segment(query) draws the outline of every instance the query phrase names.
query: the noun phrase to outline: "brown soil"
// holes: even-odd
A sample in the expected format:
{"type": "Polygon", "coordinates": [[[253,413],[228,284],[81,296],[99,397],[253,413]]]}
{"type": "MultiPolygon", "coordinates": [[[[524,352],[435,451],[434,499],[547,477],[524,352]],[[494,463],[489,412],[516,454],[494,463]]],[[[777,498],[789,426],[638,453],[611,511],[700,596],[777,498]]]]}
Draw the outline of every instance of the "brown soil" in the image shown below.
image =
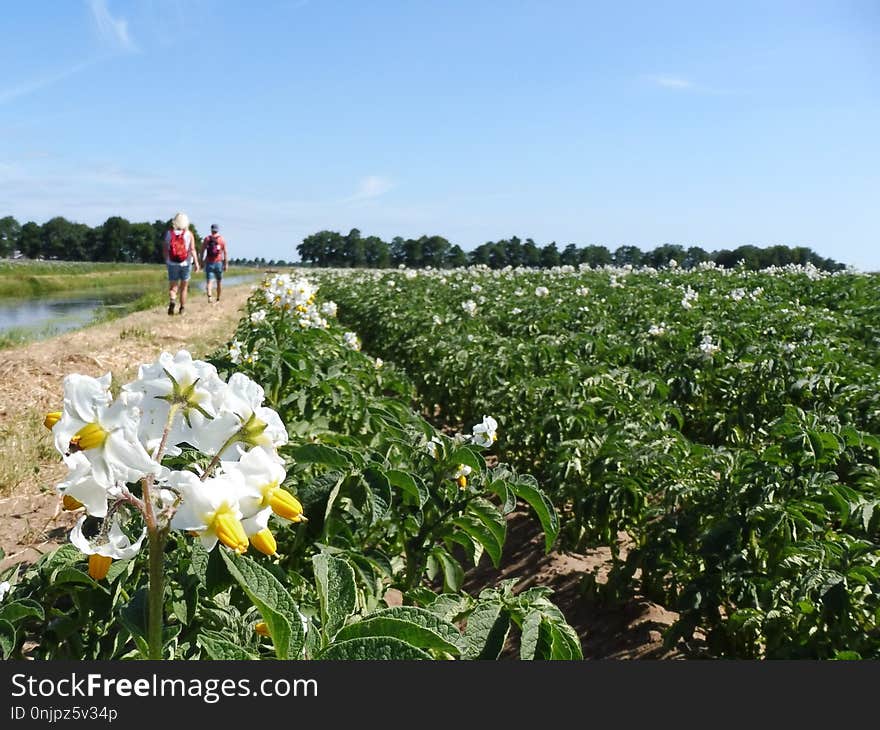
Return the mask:
{"type": "MultiPolygon", "coordinates": [[[[588,587],[590,575],[599,584],[605,583],[612,561],[611,550],[605,546],[582,553],[554,551],[544,554],[544,537],[535,518],[526,511],[514,511],[508,518],[508,530],[499,570],[495,569],[484,555],[478,567],[467,573],[464,588],[472,593],[510,578],[520,579],[514,588],[517,593],[539,585],[553,589],[550,600],[558,606],[580,637],[585,659],[682,659],[696,656],[700,647],[688,647],[682,643],[670,648],[664,648],[663,632],[677,619],[678,615],[636,594],[621,605],[605,606],[594,597],[588,587]]],[[[509,657],[515,657],[518,649],[517,636],[511,636],[504,652],[509,657]]],[[[626,534],[620,532],[621,556],[625,557],[626,534]]]]}
{"type": "MultiPolygon", "coordinates": [[[[45,412],[61,409],[63,376],[75,372],[99,377],[110,370],[115,382],[127,382],[135,377],[140,364],[155,361],[162,350],[188,349],[196,357],[202,357],[228,340],[241,316],[241,308],[252,290],[247,284],[226,288],[220,302],[209,305],[204,294],[194,288],[190,291],[184,316],[168,316],[166,308],[146,310],[112,321],[17,348],[0,351],[0,438],[13,439],[15,423],[41,422],[45,412]]],[[[54,486],[67,471],[52,447],[46,449],[47,458],[34,465],[33,473],[14,484],[0,484],[0,545],[6,554],[0,568],[22,561],[30,562],[65,540],[74,521],[71,516],[58,510],[58,501],[54,486]]],[[[48,445],[52,443],[47,430],[42,437],[48,445]]]]}

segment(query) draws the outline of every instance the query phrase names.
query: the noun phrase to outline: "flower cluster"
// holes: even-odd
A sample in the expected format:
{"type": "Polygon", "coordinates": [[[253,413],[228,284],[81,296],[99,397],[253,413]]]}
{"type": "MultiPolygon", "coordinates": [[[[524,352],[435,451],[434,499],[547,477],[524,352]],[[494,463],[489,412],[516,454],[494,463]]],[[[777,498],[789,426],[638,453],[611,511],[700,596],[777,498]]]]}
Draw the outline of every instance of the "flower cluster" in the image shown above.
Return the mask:
{"type": "Polygon", "coordinates": [[[276,553],[276,542],[267,524],[272,513],[290,522],[304,521],[302,505],[281,486],[287,471],[276,449],[287,442],[287,430],[276,412],[263,405],[264,389],[242,373],[235,373],[224,383],[212,364],[194,359],[183,349],[173,356],[164,351],[155,363],[140,366],[136,380],[123,386],[115,400],[110,393],[111,374],[98,378],[75,374],[65,377],[63,410],[48,415],[45,422],[69,471],[67,476],[57,487],[66,508],[84,511],[70,535],[71,542],[89,557],[89,572],[95,580],[105,577],[113,559],[131,559],[139,549],[148,530],[179,529],[197,536],[209,551],[219,541],[236,552],[245,552],[249,545],[270,556],[276,553]],[[161,464],[164,457],[181,456],[185,445],[210,458],[204,468],[193,463],[173,470],[161,464]]]}
{"type": "Polygon", "coordinates": [[[315,305],[316,286],[304,278],[294,278],[288,274],[276,274],[265,278],[261,285],[268,304],[285,312],[290,312],[296,315],[298,325],[304,329],[315,328],[327,329],[328,323],[324,315],[335,316],[337,306],[332,302],[328,302],[319,310],[315,305]]]}
{"type": "Polygon", "coordinates": [[[698,294],[690,285],[686,285],[688,286],[684,289],[683,298],[681,302],[681,306],[685,309],[691,309],[694,303],[698,298],[698,294]]]}
{"type": "Polygon", "coordinates": [[[713,343],[711,335],[705,335],[699,347],[700,350],[706,358],[710,358],[721,350],[719,345],[713,343]]]}

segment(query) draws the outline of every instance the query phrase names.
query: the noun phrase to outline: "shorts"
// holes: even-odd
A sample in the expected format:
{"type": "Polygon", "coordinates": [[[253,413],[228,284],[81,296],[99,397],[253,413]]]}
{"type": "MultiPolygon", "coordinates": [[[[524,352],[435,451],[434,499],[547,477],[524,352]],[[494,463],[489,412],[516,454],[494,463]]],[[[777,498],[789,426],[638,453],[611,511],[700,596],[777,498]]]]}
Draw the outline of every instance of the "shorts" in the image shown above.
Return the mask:
{"type": "Polygon", "coordinates": [[[191,264],[185,264],[169,263],[167,266],[168,278],[169,282],[180,281],[187,281],[190,279],[191,269],[191,264]]]}
{"type": "Polygon", "coordinates": [[[222,280],[223,272],[223,262],[214,262],[212,263],[206,263],[204,267],[206,278],[209,281],[213,279],[220,281],[222,280]]]}

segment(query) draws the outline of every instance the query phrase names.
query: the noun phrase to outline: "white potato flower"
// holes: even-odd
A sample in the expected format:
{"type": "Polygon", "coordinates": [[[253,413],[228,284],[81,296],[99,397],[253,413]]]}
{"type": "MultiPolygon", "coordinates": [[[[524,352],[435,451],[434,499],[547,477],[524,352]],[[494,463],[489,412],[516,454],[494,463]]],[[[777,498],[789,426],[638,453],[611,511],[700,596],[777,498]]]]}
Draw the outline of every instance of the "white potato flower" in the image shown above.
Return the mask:
{"type": "Polygon", "coordinates": [[[491,447],[497,439],[497,430],[498,426],[497,422],[493,417],[484,415],[482,422],[474,426],[472,430],[472,442],[478,445],[486,448],[491,447]]]}
{"type": "Polygon", "coordinates": [[[124,392],[115,401],[110,402],[109,386],[111,377],[109,373],[99,379],[77,374],[67,375],[64,380],[64,405],[60,418],[52,428],[55,445],[68,464],[71,454],[82,452],[91,466],[95,481],[107,488],[114,487],[121,483],[133,482],[148,474],[158,474],[159,464],[152,459],[138,439],[139,409],[137,396],[127,397],[124,392]]]}

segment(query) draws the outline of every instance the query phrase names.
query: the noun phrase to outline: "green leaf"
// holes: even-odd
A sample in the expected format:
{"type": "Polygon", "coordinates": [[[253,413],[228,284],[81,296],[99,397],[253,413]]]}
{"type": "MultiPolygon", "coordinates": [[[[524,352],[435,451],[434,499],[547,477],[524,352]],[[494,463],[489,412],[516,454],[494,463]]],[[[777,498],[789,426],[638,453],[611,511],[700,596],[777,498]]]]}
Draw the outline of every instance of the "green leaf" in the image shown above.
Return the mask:
{"type": "Polygon", "coordinates": [[[83,555],[78,548],[69,543],[66,543],[54,551],[43,558],[39,566],[45,572],[56,569],[60,567],[74,564],[83,558],[83,555]]]}
{"type": "Polygon", "coordinates": [[[467,465],[480,472],[485,466],[485,462],[482,456],[476,453],[468,447],[460,446],[445,460],[456,465],[462,464],[467,465]]]}
{"type": "Polygon", "coordinates": [[[4,659],[9,659],[16,648],[16,628],[8,621],[0,619],[0,653],[4,659]]]}
{"type": "Polygon", "coordinates": [[[197,643],[203,648],[210,659],[217,660],[254,660],[258,658],[237,644],[229,640],[221,635],[211,631],[203,630],[197,635],[197,643]]]}
{"type": "Polygon", "coordinates": [[[398,470],[386,470],[384,473],[391,485],[399,488],[406,493],[414,497],[417,501],[419,509],[423,507],[430,497],[430,494],[421,477],[417,480],[411,475],[405,472],[398,470]]]}
{"type": "Polygon", "coordinates": [[[258,610],[268,627],[278,659],[299,658],[304,642],[304,634],[298,608],[288,592],[275,576],[250,558],[218,548],[230,573],[258,610]]]}
{"type": "Polygon", "coordinates": [[[330,471],[319,475],[296,487],[296,497],[303,506],[304,513],[312,520],[317,515],[326,511],[326,507],[334,488],[338,491],[338,486],[345,477],[345,474],[335,471],[330,471]]]}
{"type": "Polygon", "coordinates": [[[369,489],[369,501],[372,511],[372,525],[386,516],[390,508],[392,500],[392,495],[391,486],[388,479],[381,470],[371,468],[364,471],[363,477],[369,489]]]}
{"type": "Polygon", "coordinates": [[[323,633],[327,639],[333,636],[357,607],[357,597],[354,571],[347,561],[323,553],[315,555],[312,559],[320,603],[323,633]]]}
{"type": "Polygon", "coordinates": [[[107,587],[91,578],[87,573],[76,568],[66,567],[58,570],[54,573],[51,582],[54,585],[79,584],[86,585],[92,588],[98,589],[106,593],[109,592],[107,587]]]}
{"type": "Polygon", "coordinates": [[[350,456],[340,449],[322,444],[304,444],[291,450],[292,455],[296,462],[301,463],[313,463],[326,465],[337,468],[347,469],[352,464],[350,456]]]}
{"type": "Polygon", "coordinates": [[[560,625],[548,622],[546,625],[549,629],[551,638],[551,646],[550,659],[557,660],[570,660],[582,658],[580,644],[578,640],[572,637],[569,633],[564,631],[560,625]]]}
{"type": "Polygon", "coordinates": [[[401,606],[385,609],[370,615],[363,620],[345,627],[336,635],[336,641],[345,640],[369,636],[392,636],[422,649],[431,649],[458,655],[460,650],[458,644],[461,637],[456,627],[427,610],[411,606],[401,606]]]}
{"type": "Polygon", "coordinates": [[[35,601],[30,599],[20,599],[11,602],[0,604],[0,620],[6,620],[13,624],[24,618],[34,617],[44,621],[45,615],[43,607],[35,601]]]}
{"type": "Polygon", "coordinates": [[[424,660],[431,659],[430,655],[414,646],[394,637],[385,637],[369,636],[342,641],[331,645],[315,658],[321,660],[424,660]]]}
{"type": "Polygon", "coordinates": [[[218,548],[208,552],[199,541],[195,539],[192,543],[191,552],[191,558],[193,571],[199,581],[205,588],[209,596],[213,596],[227,589],[234,582],[221,556],[222,550],[218,548]]]}
{"type": "Polygon", "coordinates": [[[492,602],[478,605],[468,617],[466,628],[463,635],[464,645],[463,658],[477,660],[496,660],[503,649],[510,626],[509,616],[501,604],[492,602]]]}
{"type": "Polygon", "coordinates": [[[545,552],[549,553],[558,534],[559,528],[558,517],[554,506],[547,496],[538,488],[534,479],[523,475],[509,485],[515,494],[530,505],[538,517],[545,535],[545,552]]]}
{"type": "Polygon", "coordinates": [[[444,590],[450,592],[458,592],[464,579],[464,572],[460,564],[444,549],[436,546],[431,553],[438,561],[443,572],[444,582],[444,590]]]}
{"type": "Polygon", "coordinates": [[[476,515],[492,533],[500,548],[503,548],[506,538],[507,522],[503,513],[499,512],[498,508],[487,500],[479,498],[468,504],[468,511],[476,515]]]}
{"type": "Polygon", "coordinates": [[[520,646],[520,659],[525,660],[532,660],[536,659],[541,632],[541,627],[543,620],[542,614],[538,611],[533,611],[528,614],[523,622],[522,627],[520,646]]]}
{"type": "Polygon", "coordinates": [[[474,540],[480,543],[490,557],[494,566],[498,567],[501,559],[502,547],[493,533],[487,526],[476,517],[472,515],[467,514],[453,519],[453,524],[463,531],[474,540]]]}
{"type": "Polygon", "coordinates": [[[145,587],[138,590],[127,605],[120,612],[120,621],[132,637],[143,658],[149,658],[149,647],[147,639],[148,613],[148,589],[145,587]]]}

